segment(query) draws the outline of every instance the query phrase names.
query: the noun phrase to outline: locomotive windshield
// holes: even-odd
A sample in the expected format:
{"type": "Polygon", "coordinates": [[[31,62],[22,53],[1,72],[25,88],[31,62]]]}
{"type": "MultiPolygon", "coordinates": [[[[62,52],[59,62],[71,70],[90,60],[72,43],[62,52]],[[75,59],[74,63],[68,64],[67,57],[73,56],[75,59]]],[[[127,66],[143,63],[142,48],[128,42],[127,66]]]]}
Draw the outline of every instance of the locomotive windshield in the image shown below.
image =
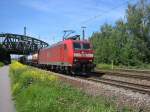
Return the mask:
{"type": "Polygon", "coordinates": [[[86,50],[90,49],[90,44],[88,43],[79,43],[75,42],[74,44],[73,42],[73,46],[75,50],[86,50]]]}
{"type": "Polygon", "coordinates": [[[81,44],[79,43],[74,43],[73,45],[75,50],[80,50],[81,48],[81,44]]]}
{"type": "Polygon", "coordinates": [[[83,43],[83,49],[90,49],[90,44],[88,43],[83,43]]]}

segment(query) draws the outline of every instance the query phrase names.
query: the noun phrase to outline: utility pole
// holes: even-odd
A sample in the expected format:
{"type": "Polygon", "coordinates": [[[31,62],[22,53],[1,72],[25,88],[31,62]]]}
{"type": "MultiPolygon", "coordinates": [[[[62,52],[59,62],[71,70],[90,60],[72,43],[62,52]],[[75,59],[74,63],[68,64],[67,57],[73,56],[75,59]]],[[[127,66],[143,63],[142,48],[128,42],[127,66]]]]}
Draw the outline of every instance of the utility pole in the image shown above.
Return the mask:
{"type": "Polygon", "coordinates": [[[40,41],[40,34],[38,38],[40,41]]]}
{"type": "Polygon", "coordinates": [[[85,32],[86,26],[83,26],[81,27],[82,29],[83,41],[85,38],[85,32]]]}
{"type": "Polygon", "coordinates": [[[26,25],[24,28],[24,36],[26,36],[26,25]]]}

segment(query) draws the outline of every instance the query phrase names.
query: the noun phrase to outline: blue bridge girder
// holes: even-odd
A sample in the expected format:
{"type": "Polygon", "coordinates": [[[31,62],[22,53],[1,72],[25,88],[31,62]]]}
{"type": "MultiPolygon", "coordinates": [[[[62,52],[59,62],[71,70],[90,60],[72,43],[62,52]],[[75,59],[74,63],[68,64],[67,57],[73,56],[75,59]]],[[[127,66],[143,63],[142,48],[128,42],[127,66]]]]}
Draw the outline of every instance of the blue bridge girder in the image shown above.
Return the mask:
{"type": "Polygon", "coordinates": [[[37,39],[33,37],[23,35],[15,34],[7,33],[4,33],[0,34],[0,48],[4,49],[6,51],[10,54],[26,55],[32,54],[36,52],[38,52],[39,49],[43,48],[48,46],[49,44],[41,40],[37,39]]]}

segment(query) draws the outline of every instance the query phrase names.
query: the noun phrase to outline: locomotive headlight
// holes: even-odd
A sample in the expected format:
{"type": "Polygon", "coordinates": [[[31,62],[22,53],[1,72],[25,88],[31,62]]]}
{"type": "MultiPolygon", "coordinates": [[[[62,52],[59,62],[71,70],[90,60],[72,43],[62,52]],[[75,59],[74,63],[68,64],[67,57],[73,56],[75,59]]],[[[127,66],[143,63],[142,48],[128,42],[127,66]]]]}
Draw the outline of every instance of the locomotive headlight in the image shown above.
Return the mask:
{"type": "Polygon", "coordinates": [[[85,56],[89,57],[93,57],[93,54],[88,54],[85,56]]]}
{"type": "Polygon", "coordinates": [[[79,53],[74,53],[74,57],[81,57],[81,54],[79,53]]]}

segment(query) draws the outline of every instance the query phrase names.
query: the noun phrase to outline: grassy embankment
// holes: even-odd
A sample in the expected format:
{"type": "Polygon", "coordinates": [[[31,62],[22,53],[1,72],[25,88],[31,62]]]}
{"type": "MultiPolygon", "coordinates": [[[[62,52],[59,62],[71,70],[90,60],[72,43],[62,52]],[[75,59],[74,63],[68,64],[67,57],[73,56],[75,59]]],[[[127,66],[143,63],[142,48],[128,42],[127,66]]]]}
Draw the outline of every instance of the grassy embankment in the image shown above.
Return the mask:
{"type": "MultiPolygon", "coordinates": [[[[17,112],[116,112],[117,110],[114,104],[111,102],[103,98],[97,97],[89,96],[82,92],[62,82],[55,76],[51,74],[45,74],[47,73],[41,71],[21,64],[17,62],[15,62],[11,64],[10,69],[10,75],[12,82],[12,88],[13,96],[15,101],[17,112]]],[[[128,110],[124,109],[120,112],[129,112],[128,110]]]]}
{"type": "Polygon", "coordinates": [[[0,67],[4,66],[4,65],[1,61],[0,63],[0,67]]]}
{"type": "Polygon", "coordinates": [[[116,66],[118,65],[113,65],[113,66],[112,68],[112,64],[104,64],[100,63],[102,64],[97,64],[97,67],[95,68],[100,69],[108,70],[117,69],[134,69],[145,70],[149,70],[150,68],[150,64],[144,64],[137,66],[126,66],[122,65],[116,66]]]}

